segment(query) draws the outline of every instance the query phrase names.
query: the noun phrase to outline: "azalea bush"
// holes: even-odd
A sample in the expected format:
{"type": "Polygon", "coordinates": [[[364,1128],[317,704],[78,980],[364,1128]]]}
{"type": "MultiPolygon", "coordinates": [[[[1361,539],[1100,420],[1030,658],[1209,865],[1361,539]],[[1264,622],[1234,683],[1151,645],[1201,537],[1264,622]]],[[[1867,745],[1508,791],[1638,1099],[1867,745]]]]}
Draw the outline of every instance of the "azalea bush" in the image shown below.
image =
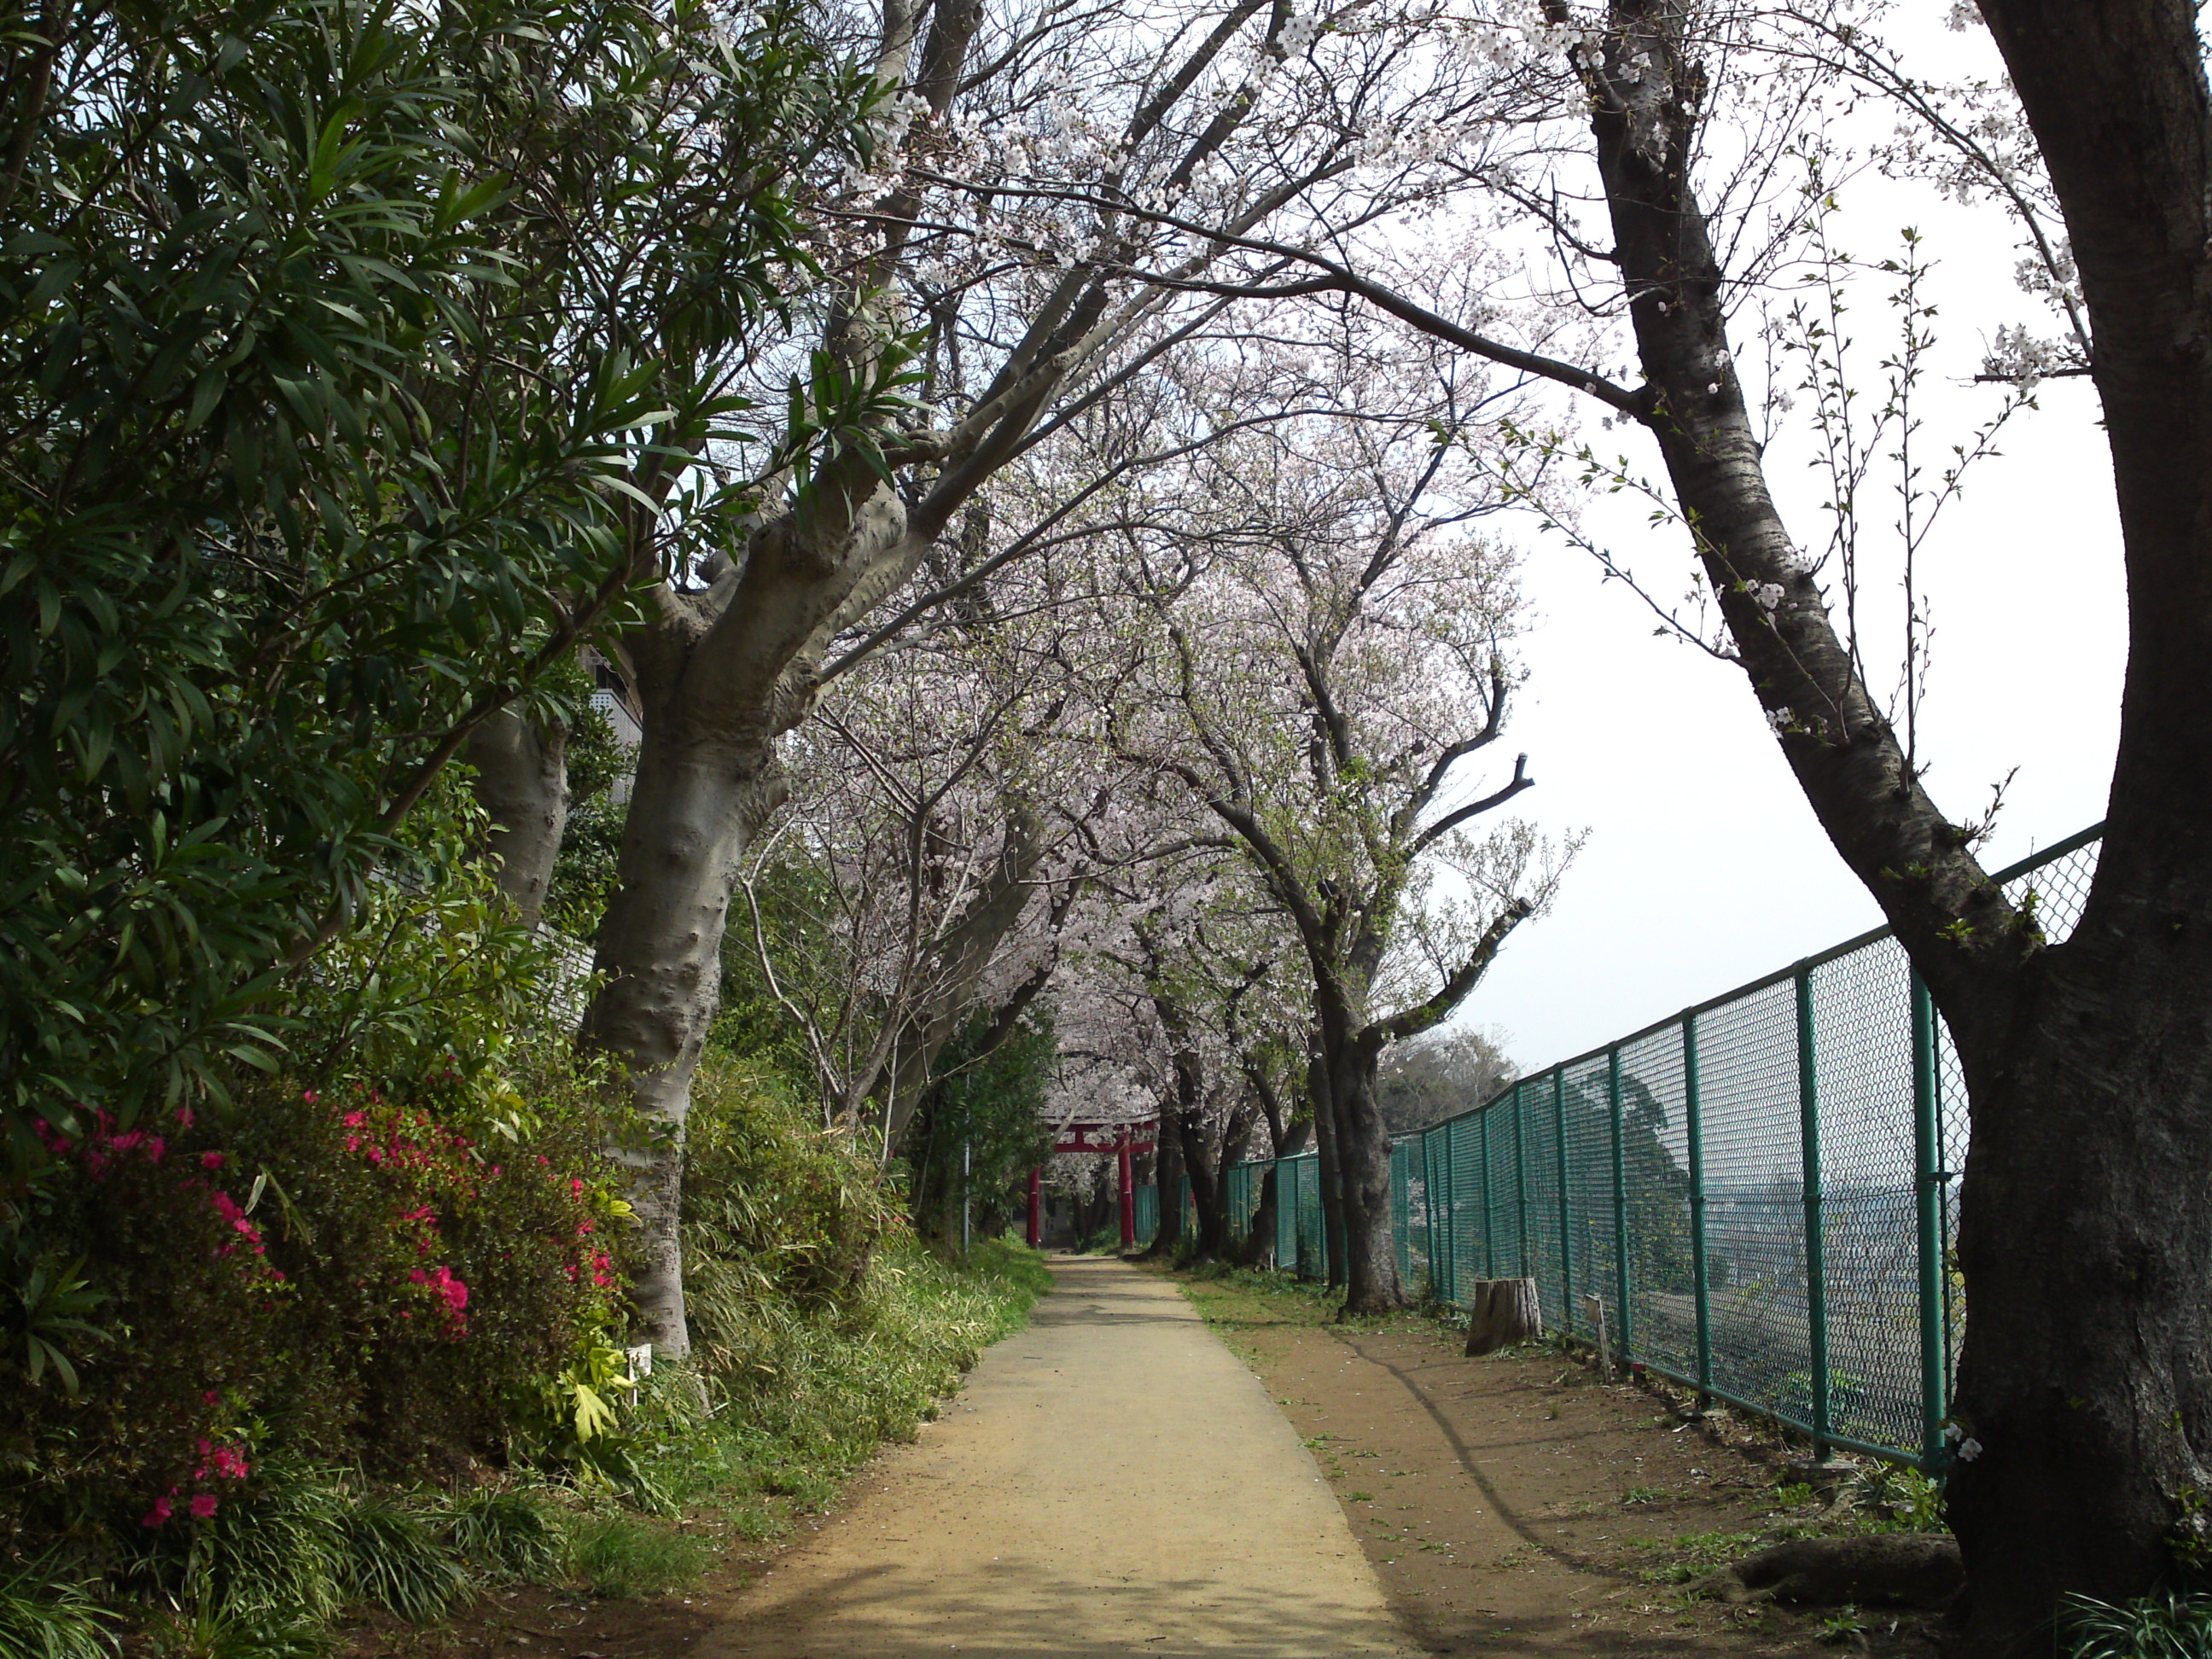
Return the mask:
{"type": "Polygon", "coordinates": [[[623,1139],[603,1079],[573,1056],[561,1012],[572,972],[556,949],[509,921],[479,848],[483,823],[457,787],[435,793],[408,836],[409,881],[378,884],[354,928],[287,1005],[292,1069],[238,1090],[228,1110],[180,1107],[126,1127],[94,1110],[71,1133],[40,1121],[40,1164],[0,1205],[0,1243],[13,1242],[20,1281],[67,1288],[37,1323],[30,1303],[0,1352],[0,1393],[24,1403],[0,1428],[0,1545],[75,1536],[183,1552],[232,1499],[252,1497],[264,1458],[307,1460],[389,1479],[465,1476],[510,1466],[544,1443],[564,1375],[620,1340],[627,1209],[611,1149],[623,1139]]]}

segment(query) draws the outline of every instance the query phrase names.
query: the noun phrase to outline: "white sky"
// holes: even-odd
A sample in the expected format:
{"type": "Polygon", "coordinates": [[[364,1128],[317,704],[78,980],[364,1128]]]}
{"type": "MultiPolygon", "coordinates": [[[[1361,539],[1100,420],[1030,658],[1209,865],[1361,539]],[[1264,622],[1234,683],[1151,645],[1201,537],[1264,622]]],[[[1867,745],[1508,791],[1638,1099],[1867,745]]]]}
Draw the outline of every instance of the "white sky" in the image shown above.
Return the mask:
{"type": "MultiPolygon", "coordinates": [[[[1459,1019],[1499,1030],[1522,1070],[1534,1070],[1604,1043],[1881,922],[1873,902],[1835,854],[1795,786],[1741,672],[1681,642],[1654,637],[1652,617],[1623,586],[1604,583],[1590,557],[1525,524],[1512,533],[1529,550],[1524,583],[1536,614],[1523,653],[1532,675],[1507,738],[1528,753],[1538,787],[1516,804],[1550,831],[1586,826],[1590,837],[1552,914],[1519,930],[1459,1019]]],[[[1922,726],[1929,791],[1954,820],[1984,810],[1992,783],[2019,768],[1985,860],[2006,864],[2100,819],[2106,809],[2125,653],[2124,592],[2108,460],[2089,386],[2076,380],[2044,383],[2034,411],[2008,429],[2001,457],[1982,463],[1923,554],[1921,579],[1935,605],[1934,667],[1922,726]]],[[[1844,193],[1844,242],[1864,257],[1888,254],[1905,223],[1928,233],[1939,306],[1941,401],[1968,417],[1933,420],[1923,441],[1955,441],[2000,392],[1967,385],[1997,324],[2024,321],[2052,331],[2014,283],[2016,252],[2002,221],[1948,206],[1920,190],[1870,180],[1844,193]]],[[[1631,510],[1617,516],[1609,542],[1667,596],[1686,587],[1689,557],[1680,531],[1650,528],[1631,510]]],[[[1769,471],[1796,539],[1817,550],[1826,537],[1819,478],[1772,451],[1769,471]]],[[[1587,435],[1656,474],[1656,453],[1639,432],[1595,430],[1587,435]]],[[[1869,288],[1856,317],[1869,344],[1889,331],[1869,288]]],[[[1902,611],[1887,584],[1877,602],[1902,611]]]]}

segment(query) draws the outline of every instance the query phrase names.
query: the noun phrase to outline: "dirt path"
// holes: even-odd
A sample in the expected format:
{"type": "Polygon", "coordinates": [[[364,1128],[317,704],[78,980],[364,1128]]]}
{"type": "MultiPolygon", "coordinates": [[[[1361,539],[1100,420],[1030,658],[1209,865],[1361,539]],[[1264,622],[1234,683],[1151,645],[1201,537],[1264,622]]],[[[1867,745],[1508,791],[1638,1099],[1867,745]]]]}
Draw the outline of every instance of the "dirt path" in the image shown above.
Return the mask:
{"type": "Polygon", "coordinates": [[[1601,1384],[1586,1367],[1553,1353],[1466,1360],[1431,1322],[1412,1316],[1367,1328],[1328,1323],[1329,1310],[1298,1292],[1198,1281],[1188,1291],[1231,1345],[1254,1367],[1319,1462],[1403,1624],[1427,1653],[1515,1659],[1801,1659],[1841,1651],[1925,1658],[1932,1650],[1924,1619],[1868,1610],[1851,1631],[1851,1616],[1685,1600],[1668,1581],[1697,1575],[1778,1536],[1820,1526],[1820,1507],[1784,1488],[1787,1475],[1677,1420],[1663,1403],[1636,1387],[1601,1384]]]}
{"type": "Polygon", "coordinates": [[[989,1352],[940,1420],[872,1466],[836,1516],[722,1609],[724,1619],[689,1650],[714,1659],[880,1659],[955,1652],[986,1656],[1246,1655],[1250,1659],[1401,1659],[1418,1650],[1400,1634],[1374,1571],[1313,1459],[1259,1381],[1210,1331],[1171,1283],[1110,1260],[1056,1261],[1059,1291],[1039,1304],[1031,1326],[989,1352]]]}

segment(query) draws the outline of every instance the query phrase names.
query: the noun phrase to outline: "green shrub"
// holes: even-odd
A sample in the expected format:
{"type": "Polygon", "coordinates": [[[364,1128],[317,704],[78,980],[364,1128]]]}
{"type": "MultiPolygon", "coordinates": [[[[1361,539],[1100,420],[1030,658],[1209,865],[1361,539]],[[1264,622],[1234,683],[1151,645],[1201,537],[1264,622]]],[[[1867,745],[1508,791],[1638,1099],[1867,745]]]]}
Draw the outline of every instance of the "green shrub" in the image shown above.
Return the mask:
{"type": "Polygon", "coordinates": [[[262,1613],[324,1620],[337,1615],[343,1601],[349,1495],[332,1472],[283,1458],[264,1462],[247,1493],[224,1505],[191,1537],[161,1534],[148,1541],[166,1552],[167,1562],[149,1555],[160,1578],[176,1587],[195,1574],[203,1598],[228,1614],[251,1620],[262,1613]]]}
{"type": "Polygon", "coordinates": [[[684,1212],[687,1273],[694,1322],[710,1331],[744,1320],[744,1309],[763,1296],[817,1306],[837,1306],[858,1291],[877,1243],[893,1219],[874,1168],[846,1136],[824,1130],[777,1073],[761,1063],[716,1053],[703,1060],[696,1076],[688,1122],[684,1212]]]}
{"type": "Polygon", "coordinates": [[[55,1316],[0,1345],[0,1393],[28,1404],[0,1425],[0,1458],[17,1474],[0,1492],[0,1553],[70,1532],[203,1528],[254,1489],[253,1471],[270,1458],[303,1453],[403,1481],[509,1462],[518,1431],[536,1431],[546,1388],[620,1322],[622,1180],[606,1150],[622,1133],[604,1088],[543,1017],[560,980],[544,944],[510,924],[490,875],[471,851],[482,821],[463,800],[440,796],[411,835],[426,887],[379,886],[295,1006],[294,1073],[239,1092],[239,1110],[222,1119],[180,1109],[156,1126],[123,1130],[98,1113],[71,1139],[45,1130],[46,1162],[18,1204],[0,1212],[21,1284],[76,1288],[42,1297],[55,1316]]]}
{"type": "Polygon", "coordinates": [[[337,1638],[319,1621],[299,1614],[271,1610],[235,1612],[203,1606],[189,1613],[172,1613],[157,1616],[148,1625],[146,1644],[156,1659],[323,1659],[337,1648],[337,1638]]]}

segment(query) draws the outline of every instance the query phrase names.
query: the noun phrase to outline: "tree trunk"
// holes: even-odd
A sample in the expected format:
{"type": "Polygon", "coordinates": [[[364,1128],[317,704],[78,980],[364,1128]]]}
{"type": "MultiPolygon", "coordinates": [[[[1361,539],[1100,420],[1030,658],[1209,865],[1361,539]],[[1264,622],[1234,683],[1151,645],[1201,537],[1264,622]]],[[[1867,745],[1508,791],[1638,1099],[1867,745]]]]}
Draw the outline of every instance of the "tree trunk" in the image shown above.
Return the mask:
{"type": "Polygon", "coordinates": [[[566,727],[542,725],[503,708],[478,725],[469,736],[464,755],[476,772],[474,794],[492,821],[489,849],[498,861],[497,883],[521,920],[533,930],[539,926],[569,806],[565,762],[566,727]]]}
{"type": "Polygon", "coordinates": [[[1341,1167],[1338,1157],[1336,1126],[1325,1060],[1316,1054],[1310,1069],[1313,1078],[1312,1087],[1319,1194],[1322,1215],[1327,1283],[1331,1289],[1340,1289],[1346,1285],[1346,1217],[1341,1167]]]}
{"type": "Polygon", "coordinates": [[[1540,1300],[1536,1280],[1532,1278],[1476,1280],[1470,1293],[1468,1332],[1463,1352],[1468,1357],[1480,1357],[1519,1343],[1540,1338],[1543,1332],[1540,1300]]]}
{"type": "Polygon", "coordinates": [[[1171,1259],[1181,1242],[1182,1218],[1179,1188],[1183,1176],[1180,1131],[1169,1121],[1170,1110],[1164,1110],[1155,1165],[1157,1226],[1154,1240],[1139,1254],[1139,1260],[1171,1259]]]}
{"type": "MultiPolygon", "coordinates": [[[[927,976],[934,988],[904,1018],[894,1060],[884,1080],[886,1143],[896,1149],[905,1139],[908,1126],[929,1086],[934,1063],[974,1008],[976,990],[1003,940],[1017,926],[1037,890],[1030,880],[1045,851],[1042,824],[1034,808],[1025,800],[1012,799],[1007,802],[1007,833],[998,860],[963,912],[933,947],[927,976]]],[[[1018,1022],[1020,1008],[1015,1008],[989,1048],[1010,1036],[1018,1022]]],[[[1018,994],[1024,1007],[1043,984],[1042,977],[1018,994]]]]}
{"type": "Polygon", "coordinates": [[[1207,1146],[1207,1138],[1196,1110],[1178,1113],[1185,1177],[1189,1184],[1192,1207],[1195,1216],[1195,1235],[1192,1242],[1192,1257],[1198,1261],[1216,1261],[1224,1255],[1226,1238],[1219,1154],[1207,1146]]]}
{"type": "Polygon", "coordinates": [[[1984,8],[2061,200],[2093,329],[2093,369],[2113,465],[2130,601],[2129,657],[2108,823],[2089,904],[2068,942],[2031,960],[2005,1022],[1984,1020],[1979,1041],[1944,1002],[1966,1066],[1973,1116],[1959,1246],[1971,1310],[1954,1403],[1981,1455],[1956,1467],[1948,1502],[1968,1572],[1964,1627],[1977,1656],[2029,1652],[2061,1591],[2121,1601],[2152,1589],[2176,1557],[2201,1568],[2212,1540],[2212,718],[2204,665],[2212,654],[2212,127],[2201,38],[2192,8],[2136,0],[2086,9],[2039,0],[1984,0],[1984,8]]]}
{"type": "Polygon", "coordinates": [[[2130,588],[2130,655],[2106,839],[2091,902],[2071,940],[2050,951],[1990,883],[1933,803],[1855,671],[1774,508],[1726,346],[1723,277],[1687,175],[1706,79],[1684,49],[1683,11],[1660,0],[1614,0],[1601,64],[1584,60],[1601,173],[1652,404],[1648,416],[1729,627],[1801,787],[1838,850],[1881,904],[1948,1022],[1966,1073],[1972,1122],[1959,1245],[1970,1314],[1954,1406],[1966,1440],[1948,1498],[1966,1564],[1965,1653],[1983,1659],[2048,1652],[2062,1594],[2121,1600],[2148,1590],[2169,1565],[2171,1538],[2203,1523],[2198,1493],[2211,1489],[2212,1302],[2203,1292],[2212,1245],[2212,732],[2203,665],[2212,654],[2212,258],[2208,258],[2212,141],[2200,46],[2188,9],[2138,0],[2086,11],[2046,0],[1983,0],[2063,205],[2094,331],[2094,370],[2113,458],[2130,588]]]}
{"type": "MultiPolygon", "coordinates": [[[[1966,1440],[1948,1487],[1947,1514],[1960,1541],[1970,1578],[1961,1612],[1976,1654],[2010,1656],[2046,1648],[2056,1589],[2117,1601],[2142,1594],[2171,1570],[2176,1544],[2212,1545],[2202,1492],[2212,1490],[2212,1304],[2204,1274],[2212,1256],[2212,890],[2174,866],[2200,860],[2209,804],[2197,800],[2194,826],[2174,825],[2166,848],[2199,842],[2143,884],[2100,875],[2097,899],[2074,939],[2038,963],[2010,1040],[1965,1054],[1974,1119],[1957,1246],[1970,1309],[1953,1411],[1966,1440]],[[2172,919],[2163,948],[2144,949],[2114,923],[2116,911],[2138,906],[2172,919]]],[[[2107,843],[2106,860],[2130,860],[2128,848],[2107,843]]]]}
{"type": "Polygon", "coordinates": [[[1255,1210],[1243,1249],[1238,1254],[1237,1265],[1261,1271],[1275,1268],[1278,1223],[1278,1164],[1271,1164],[1263,1176],[1260,1200],[1255,1210]]]}
{"type": "Polygon", "coordinates": [[[1399,1274],[1391,1199],[1391,1138],[1376,1097],[1377,1046],[1356,1038],[1341,1045],[1331,1067],[1330,1105],[1343,1197],[1346,1267],[1344,1312],[1354,1315],[1380,1314],[1407,1305],[1399,1274]]]}
{"type": "Polygon", "coordinates": [[[769,739],[748,745],[708,741],[676,730],[678,721],[647,719],[620,856],[620,880],[602,926],[597,965],[609,978],[586,1015],[581,1037],[586,1045],[620,1057],[631,1103],[659,1139],[629,1159],[637,1170],[632,1198],[646,1259],[631,1287],[647,1334],[659,1353],[680,1359],[690,1352],[679,1238],[684,1135],[693,1075],[719,1002],[721,945],[738,861],[747,843],[781,799],[781,781],[769,739]]]}

